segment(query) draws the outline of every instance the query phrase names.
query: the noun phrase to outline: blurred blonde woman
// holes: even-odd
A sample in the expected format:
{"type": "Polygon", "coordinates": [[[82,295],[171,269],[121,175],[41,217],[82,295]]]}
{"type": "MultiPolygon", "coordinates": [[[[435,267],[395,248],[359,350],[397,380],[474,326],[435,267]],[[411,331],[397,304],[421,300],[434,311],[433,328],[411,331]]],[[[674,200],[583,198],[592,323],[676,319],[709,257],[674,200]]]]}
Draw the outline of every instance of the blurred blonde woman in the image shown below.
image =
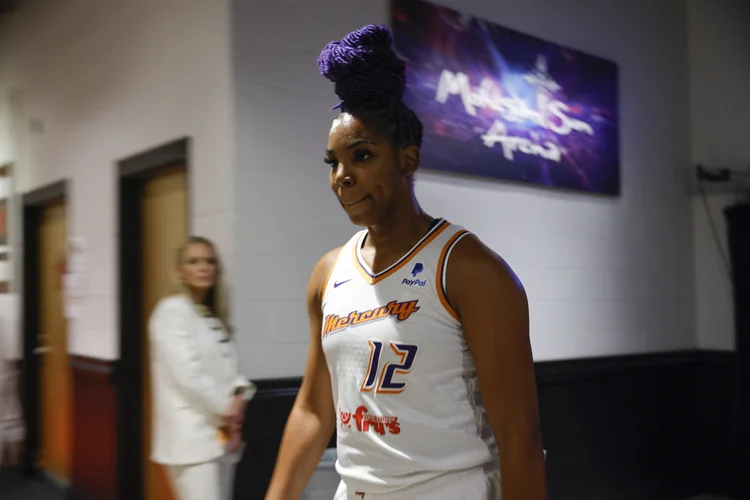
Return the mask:
{"type": "Polygon", "coordinates": [[[153,404],[152,448],[151,460],[166,467],[178,500],[229,500],[232,496],[234,471],[242,451],[241,429],[246,403],[255,394],[255,386],[239,373],[236,348],[230,333],[228,304],[222,281],[222,267],[214,244],[209,239],[193,236],[176,252],[177,292],[158,303],[149,321],[153,404]]]}

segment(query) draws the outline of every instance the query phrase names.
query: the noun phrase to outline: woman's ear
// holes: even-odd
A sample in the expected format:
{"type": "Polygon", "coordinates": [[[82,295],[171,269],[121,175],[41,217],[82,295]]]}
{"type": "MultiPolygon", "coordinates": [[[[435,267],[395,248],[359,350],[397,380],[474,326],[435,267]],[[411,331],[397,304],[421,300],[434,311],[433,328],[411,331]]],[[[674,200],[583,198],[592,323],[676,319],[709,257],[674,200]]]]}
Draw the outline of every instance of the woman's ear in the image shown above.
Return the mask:
{"type": "Polygon", "coordinates": [[[400,152],[400,163],[405,175],[413,176],[419,168],[420,162],[420,149],[415,146],[407,146],[409,147],[402,148],[400,152]]]}

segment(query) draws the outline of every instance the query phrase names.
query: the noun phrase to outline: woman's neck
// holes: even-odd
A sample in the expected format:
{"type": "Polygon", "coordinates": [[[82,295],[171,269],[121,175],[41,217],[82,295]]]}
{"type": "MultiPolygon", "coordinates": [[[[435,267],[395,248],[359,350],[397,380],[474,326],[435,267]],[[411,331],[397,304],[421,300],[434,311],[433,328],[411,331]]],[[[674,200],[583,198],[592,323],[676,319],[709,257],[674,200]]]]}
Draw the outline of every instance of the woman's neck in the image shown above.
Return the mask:
{"type": "Polygon", "coordinates": [[[193,288],[189,288],[189,294],[195,304],[201,305],[205,305],[206,298],[208,290],[197,289],[193,288]]]}
{"type": "Polygon", "coordinates": [[[393,211],[390,217],[379,224],[368,227],[368,234],[363,246],[373,248],[378,251],[397,251],[406,247],[411,247],[429,231],[433,218],[428,215],[421,209],[416,200],[412,196],[412,200],[407,206],[393,211]]]}

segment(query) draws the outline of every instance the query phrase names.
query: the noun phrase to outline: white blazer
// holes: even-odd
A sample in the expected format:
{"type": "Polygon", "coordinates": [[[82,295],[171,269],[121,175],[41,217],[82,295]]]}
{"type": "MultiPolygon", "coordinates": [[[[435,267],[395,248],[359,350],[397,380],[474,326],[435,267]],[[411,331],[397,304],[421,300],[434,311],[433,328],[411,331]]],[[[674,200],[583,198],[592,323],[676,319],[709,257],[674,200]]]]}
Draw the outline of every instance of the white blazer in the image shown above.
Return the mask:
{"type": "Polygon", "coordinates": [[[203,317],[190,299],[183,295],[174,295],[161,300],[154,309],[149,322],[149,339],[151,358],[152,418],[151,461],[167,465],[185,465],[202,463],[214,460],[224,455],[224,445],[219,436],[222,418],[237,388],[244,388],[247,400],[255,394],[255,386],[239,373],[236,347],[219,319],[203,317]]]}

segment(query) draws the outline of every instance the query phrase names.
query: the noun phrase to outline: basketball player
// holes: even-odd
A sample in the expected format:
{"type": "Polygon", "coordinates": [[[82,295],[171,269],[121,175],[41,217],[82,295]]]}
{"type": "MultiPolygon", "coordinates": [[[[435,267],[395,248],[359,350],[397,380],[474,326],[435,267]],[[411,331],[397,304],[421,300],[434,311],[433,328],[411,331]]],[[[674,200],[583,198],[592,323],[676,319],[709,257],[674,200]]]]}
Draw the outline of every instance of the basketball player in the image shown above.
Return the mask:
{"type": "Polygon", "coordinates": [[[507,264],[469,232],[445,220],[427,215],[416,201],[412,182],[420,163],[422,125],[416,116],[401,100],[405,87],[404,63],[392,52],[390,31],[385,27],[370,25],[326,46],[318,59],[322,74],[335,83],[341,110],[330,131],[326,156],[332,190],[352,222],[365,228],[344,245],[326,254],[315,267],[307,291],[311,339],[304,380],[287,423],[266,500],[299,500],[335,428],[337,432],[337,470],[342,478],[335,499],[546,500],[545,472],[529,331],[528,305],[523,287],[507,264]]]}

